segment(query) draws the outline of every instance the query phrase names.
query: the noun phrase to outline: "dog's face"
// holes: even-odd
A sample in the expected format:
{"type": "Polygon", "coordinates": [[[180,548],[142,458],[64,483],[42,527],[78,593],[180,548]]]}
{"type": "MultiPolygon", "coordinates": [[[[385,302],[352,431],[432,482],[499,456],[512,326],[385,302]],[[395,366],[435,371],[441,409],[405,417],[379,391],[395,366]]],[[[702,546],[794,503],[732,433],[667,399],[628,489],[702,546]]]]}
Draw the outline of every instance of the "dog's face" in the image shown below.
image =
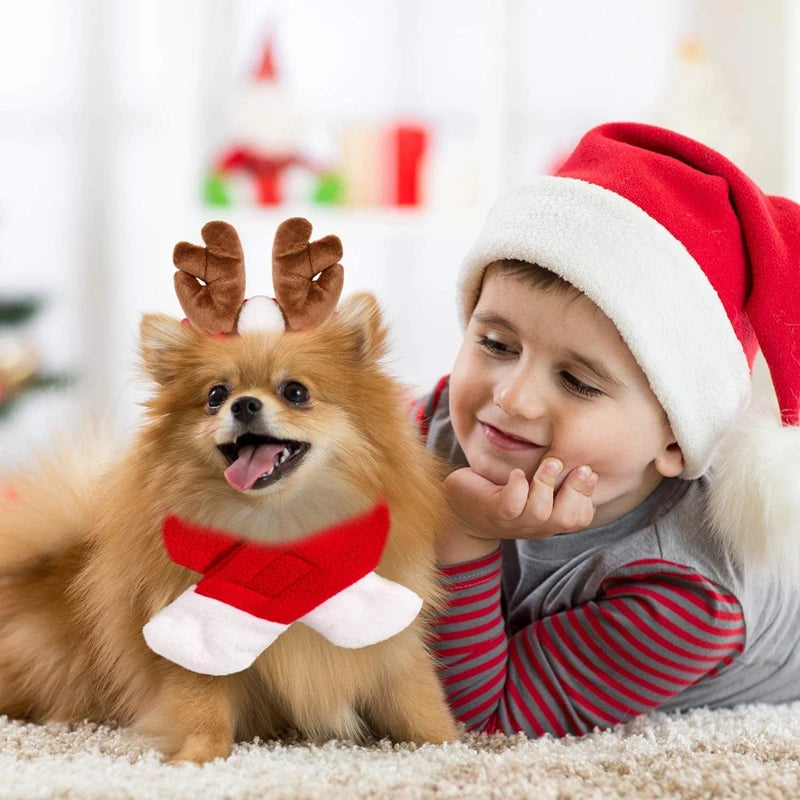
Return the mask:
{"type": "Polygon", "coordinates": [[[184,479],[255,500],[277,492],[283,502],[312,484],[355,483],[367,480],[375,455],[367,431],[379,414],[386,380],[377,365],[384,352],[386,335],[375,298],[362,293],[347,300],[338,314],[316,329],[299,333],[255,332],[216,339],[163,315],[148,315],[142,320],[141,353],[148,373],[158,387],[147,406],[167,450],[166,456],[184,479]]]}

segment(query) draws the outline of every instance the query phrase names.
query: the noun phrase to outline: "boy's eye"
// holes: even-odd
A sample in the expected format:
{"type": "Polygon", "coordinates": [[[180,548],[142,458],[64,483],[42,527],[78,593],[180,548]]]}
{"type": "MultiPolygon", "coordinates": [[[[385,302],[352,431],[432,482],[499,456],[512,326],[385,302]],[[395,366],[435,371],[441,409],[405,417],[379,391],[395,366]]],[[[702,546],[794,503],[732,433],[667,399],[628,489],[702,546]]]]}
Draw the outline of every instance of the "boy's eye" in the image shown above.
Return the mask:
{"type": "Polygon", "coordinates": [[[495,355],[500,354],[504,355],[511,354],[517,354],[515,349],[497,340],[486,337],[482,337],[478,339],[478,343],[482,348],[495,355]]]}
{"type": "Polygon", "coordinates": [[[227,386],[220,384],[212,387],[208,394],[207,404],[209,409],[218,409],[230,395],[230,391],[227,386]]]}
{"type": "Polygon", "coordinates": [[[562,371],[561,376],[562,380],[569,389],[569,390],[586,397],[596,397],[602,394],[600,390],[586,384],[581,381],[567,371],[562,371]]]}

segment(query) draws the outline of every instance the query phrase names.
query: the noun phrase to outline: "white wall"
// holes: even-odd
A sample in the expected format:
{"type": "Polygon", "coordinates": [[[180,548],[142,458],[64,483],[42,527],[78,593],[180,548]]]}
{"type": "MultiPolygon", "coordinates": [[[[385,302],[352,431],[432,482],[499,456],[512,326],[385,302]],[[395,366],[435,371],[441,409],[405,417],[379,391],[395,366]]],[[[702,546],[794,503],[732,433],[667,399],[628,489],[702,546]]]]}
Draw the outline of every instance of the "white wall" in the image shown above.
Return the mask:
{"type": "Polygon", "coordinates": [[[319,233],[337,232],[345,244],[346,290],[371,289],[378,294],[394,327],[392,364],[403,379],[422,390],[449,369],[459,340],[453,288],[459,265],[497,191],[547,168],[587,127],[610,118],[654,120],[668,95],[674,75],[674,55],[683,36],[696,31],[720,64],[756,144],[751,170],[767,189],[800,196],[800,164],[795,147],[800,131],[800,11],[791,0],[607,0],[436,0],[247,1],[243,0],[71,0],[29,0],[24,4],[0,0],[0,173],[0,292],[43,290],[51,302],[32,333],[50,365],[86,375],[81,392],[26,403],[10,423],[0,424],[0,456],[44,428],[62,425],[79,409],[101,406],[125,429],[135,420],[143,390],[134,382],[133,349],[139,317],[146,311],[180,312],[172,291],[171,249],[178,239],[198,240],[201,223],[222,213],[199,204],[199,184],[205,162],[223,137],[228,101],[261,40],[263,21],[281,19],[279,55],[300,109],[319,134],[343,119],[386,119],[396,112],[431,120],[443,183],[452,190],[428,211],[400,215],[379,210],[322,210],[301,206],[270,212],[239,209],[226,214],[239,229],[249,258],[250,293],[269,292],[267,260],[274,228],[285,215],[308,214],[319,233]]]}

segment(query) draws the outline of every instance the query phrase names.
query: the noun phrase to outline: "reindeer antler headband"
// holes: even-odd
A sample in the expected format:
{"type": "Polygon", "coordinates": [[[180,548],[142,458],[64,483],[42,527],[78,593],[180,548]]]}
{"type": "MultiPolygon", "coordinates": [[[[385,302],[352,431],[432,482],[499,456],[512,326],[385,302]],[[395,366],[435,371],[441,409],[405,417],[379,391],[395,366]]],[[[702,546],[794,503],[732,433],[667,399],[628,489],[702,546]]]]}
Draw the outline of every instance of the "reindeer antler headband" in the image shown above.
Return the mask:
{"type": "Polygon", "coordinates": [[[323,322],[335,309],[343,286],[342,245],[338,237],[331,234],[311,243],[312,224],[304,218],[296,217],[281,222],[275,233],[272,255],[272,280],[276,299],[257,297],[245,300],[245,270],[243,249],[236,229],[224,221],[212,221],[203,226],[201,234],[205,247],[185,242],[178,243],[174,248],[173,261],[178,271],[174,274],[175,289],[182,308],[192,325],[211,334],[229,334],[247,330],[267,328],[296,331],[315,327],[323,322]]]}

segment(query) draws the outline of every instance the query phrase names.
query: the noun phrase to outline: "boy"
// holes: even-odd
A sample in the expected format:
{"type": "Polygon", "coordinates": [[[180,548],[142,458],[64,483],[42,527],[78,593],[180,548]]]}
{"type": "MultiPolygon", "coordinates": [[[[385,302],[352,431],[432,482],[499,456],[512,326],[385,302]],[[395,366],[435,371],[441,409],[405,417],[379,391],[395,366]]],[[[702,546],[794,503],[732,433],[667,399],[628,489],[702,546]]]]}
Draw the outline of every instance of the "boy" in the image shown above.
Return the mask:
{"type": "Polygon", "coordinates": [[[469,729],[563,735],[611,725],[647,711],[800,699],[800,592],[764,574],[769,556],[794,569],[800,564],[800,438],[796,427],[800,410],[800,207],[783,198],[768,198],[726,159],[690,139],[651,126],[618,123],[590,130],[556,176],[539,179],[498,202],[465,262],[460,283],[460,311],[466,334],[452,373],[418,408],[431,447],[456,468],[446,481],[453,514],[441,534],[439,552],[448,605],[434,628],[447,696],[457,716],[469,729]],[[769,365],[786,427],[759,422],[748,435],[729,435],[748,404],[752,360],[759,345],[769,365]],[[722,439],[737,440],[727,463],[708,469],[722,439]],[[778,465],[759,463],[765,450],[778,465]]]}

